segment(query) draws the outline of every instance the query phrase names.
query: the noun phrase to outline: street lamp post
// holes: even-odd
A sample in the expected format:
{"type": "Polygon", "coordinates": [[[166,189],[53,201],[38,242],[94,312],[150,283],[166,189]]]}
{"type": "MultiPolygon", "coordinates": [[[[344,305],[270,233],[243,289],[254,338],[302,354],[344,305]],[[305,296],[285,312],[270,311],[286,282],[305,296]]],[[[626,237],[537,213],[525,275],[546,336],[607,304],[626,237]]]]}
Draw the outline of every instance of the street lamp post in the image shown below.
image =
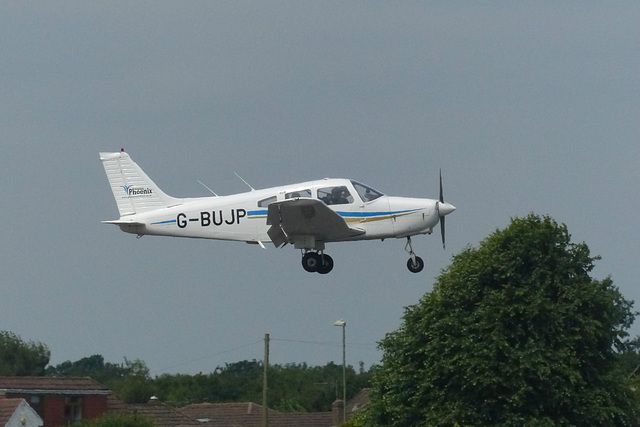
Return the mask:
{"type": "Polygon", "coordinates": [[[343,368],[343,421],[346,421],[346,321],[342,320],[334,321],[334,326],[338,326],[342,327],[342,338],[343,360],[343,364],[342,362],[343,368]]]}

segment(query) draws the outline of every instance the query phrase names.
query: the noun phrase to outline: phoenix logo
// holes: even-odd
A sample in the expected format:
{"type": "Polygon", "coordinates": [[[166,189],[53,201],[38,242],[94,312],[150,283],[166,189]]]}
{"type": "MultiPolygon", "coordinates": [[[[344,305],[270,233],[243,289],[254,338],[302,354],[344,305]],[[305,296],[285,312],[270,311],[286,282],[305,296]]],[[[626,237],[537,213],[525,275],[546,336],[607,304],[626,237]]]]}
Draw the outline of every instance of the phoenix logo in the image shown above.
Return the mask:
{"type": "Polygon", "coordinates": [[[132,186],[121,186],[124,190],[126,194],[130,196],[141,195],[151,195],[153,192],[151,188],[135,188],[132,186]]]}

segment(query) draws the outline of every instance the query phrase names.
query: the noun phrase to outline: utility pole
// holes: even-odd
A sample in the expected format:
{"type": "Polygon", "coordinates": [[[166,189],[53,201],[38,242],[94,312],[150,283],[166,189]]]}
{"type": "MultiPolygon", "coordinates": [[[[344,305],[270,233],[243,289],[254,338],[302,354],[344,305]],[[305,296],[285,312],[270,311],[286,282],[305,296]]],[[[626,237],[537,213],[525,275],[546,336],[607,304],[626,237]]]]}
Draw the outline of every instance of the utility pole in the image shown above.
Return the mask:
{"type": "Polygon", "coordinates": [[[346,412],[347,408],[346,407],[347,403],[346,388],[346,323],[345,321],[342,328],[343,336],[343,421],[346,422],[346,412]]]}
{"type": "Polygon", "coordinates": [[[342,320],[337,320],[339,321],[334,322],[334,326],[342,327],[342,339],[343,361],[343,398],[342,396],[343,402],[343,422],[347,421],[346,420],[346,401],[347,403],[346,396],[346,321],[342,320]]]}
{"type": "Polygon", "coordinates": [[[268,408],[267,406],[268,402],[267,395],[268,391],[267,372],[269,364],[269,342],[270,340],[268,332],[264,337],[265,345],[263,367],[263,403],[263,416],[262,427],[268,427],[268,408]]]}

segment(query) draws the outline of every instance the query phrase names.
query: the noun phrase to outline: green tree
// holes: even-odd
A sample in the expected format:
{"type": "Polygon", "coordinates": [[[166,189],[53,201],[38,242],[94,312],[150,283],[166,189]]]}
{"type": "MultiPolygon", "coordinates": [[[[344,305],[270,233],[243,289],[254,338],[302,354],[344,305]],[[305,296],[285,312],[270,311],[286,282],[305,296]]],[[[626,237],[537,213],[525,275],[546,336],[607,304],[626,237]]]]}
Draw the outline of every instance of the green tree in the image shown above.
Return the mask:
{"type": "Polygon", "coordinates": [[[156,378],[154,382],[155,394],[162,400],[178,405],[203,402],[226,402],[247,401],[260,402],[262,393],[262,376],[263,372],[262,363],[255,360],[250,361],[246,360],[225,365],[224,367],[217,367],[212,374],[199,374],[194,376],[178,374],[174,375],[166,374],[156,378]]]}
{"type": "Polygon", "coordinates": [[[114,391],[127,403],[146,403],[153,394],[153,388],[149,374],[149,370],[144,361],[137,359],[132,361],[126,358],[123,364],[105,363],[103,356],[96,354],[74,362],[66,361],[58,365],[46,367],[46,376],[73,376],[90,377],[104,384],[114,391]]]}
{"type": "Polygon", "coordinates": [[[0,375],[9,376],[40,376],[44,375],[45,368],[49,361],[51,356],[50,351],[46,345],[39,342],[26,342],[13,332],[5,331],[0,331],[0,375]]]}
{"type": "Polygon", "coordinates": [[[131,374],[130,369],[124,364],[105,363],[103,356],[98,354],[89,356],[74,362],[66,361],[55,366],[48,366],[46,369],[46,376],[65,376],[90,377],[101,383],[105,384],[111,380],[125,377],[131,374]]]}
{"type": "Polygon", "coordinates": [[[149,370],[144,361],[137,359],[132,361],[125,358],[125,363],[121,366],[124,372],[121,377],[117,377],[106,381],[106,385],[127,403],[146,403],[153,394],[153,385],[149,374],[149,370]]]}
{"type": "MultiPolygon", "coordinates": [[[[263,366],[261,362],[245,360],[219,367],[211,374],[184,375],[180,374],[173,375],[165,374],[153,380],[154,394],[164,401],[177,406],[181,406],[189,403],[212,402],[262,402],[262,388],[263,366]]],[[[270,408],[287,412],[292,411],[308,412],[319,411],[330,411],[342,382],[342,366],[331,362],[324,366],[309,366],[305,363],[299,364],[271,365],[268,370],[269,392],[268,399],[270,408]]],[[[370,375],[361,365],[359,374],[349,365],[347,371],[347,395],[352,396],[364,387],[368,387],[370,375]]]]}
{"type": "Polygon", "coordinates": [[[418,304],[407,308],[400,329],[387,335],[380,345],[384,353],[381,366],[374,375],[372,399],[366,424],[409,426],[420,425],[452,426],[456,425],[617,426],[636,425],[639,418],[638,399],[628,380],[629,373],[618,367],[619,354],[634,348],[626,332],[635,317],[631,302],[625,300],[609,278],[600,281],[589,277],[596,259],[584,243],[572,243],[566,225],[558,225],[553,219],[532,214],[525,218],[513,220],[508,228],[497,231],[484,240],[477,249],[469,248],[454,257],[452,264],[438,277],[432,292],[425,294],[418,304]]]}
{"type": "MultiPolygon", "coordinates": [[[[300,364],[272,365],[269,370],[269,407],[286,412],[297,411],[321,412],[331,410],[332,403],[337,399],[337,395],[342,393],[342,365],[330,362],[324,366],[309,366],[305,363],[300,364]]],[[[347,366],[346,372],[347,376],[347,397],[351,397],[363,388],[368,386],[368,377],[362,368],[358,375],[352,366],[347,366]]]]}

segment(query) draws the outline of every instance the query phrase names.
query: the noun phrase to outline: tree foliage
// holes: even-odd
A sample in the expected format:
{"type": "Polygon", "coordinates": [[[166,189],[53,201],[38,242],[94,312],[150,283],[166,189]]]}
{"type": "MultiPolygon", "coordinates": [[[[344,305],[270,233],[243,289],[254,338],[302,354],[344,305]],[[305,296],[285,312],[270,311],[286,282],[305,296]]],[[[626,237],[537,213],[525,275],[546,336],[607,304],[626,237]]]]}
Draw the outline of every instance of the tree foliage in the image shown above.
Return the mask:
{"type": "MultiPolygon", "coordinates": [[[[255,360],[245,360],[218,367],[212,373],[191,375],[181,374],[166,374],[152,379],[145,363],[139,360],[130,361],[125,358],[124,364],[105,363],[102,355],[93,355],[74,362],[67,361],[56,366],[48,366],[46,375],[55,376],[84,376],[91,377],[106,385],[127,403],[146,403],[151,396],[156,396],[161,400],[172,405],[181,406],[192,403],[209,402],[213,403],[228,402],[262,402],[263,363],[255,360]]],[[[299,364],[271,365],[268,370],[269,392],[268,399],[270,408],[285,411],[313,412],[318,411],[330,411],[342,383],[342,366],[331,362],[324,366],[309,366],[305,363],[299,364]]],[[[369,386],[370,375],[361,365],[358,373],[349,365],[346,370],[347,378],[347,395],[353,397],[361,388],[369,386]]]]}
{"type": "Polygon", "coordinates": [[[7,376],[40,376],[44,374],[45,368],[49,361],[51,356],[50,351],[46,345],[39,342],[26,342],[13,332],[5,331],[0,331],[0,375],[7,376]]]}
{"type": "MultiPolygon", "coordinates": [[[[163,375],[153,380],[154,394],[162,400],[171,404],[180,405],[191,403],[208,402],[212,403],[242,401],[262,402],[262,390],[263,364],[257,360],[249,361],[245,360],[219,367],[211,374],[185,375],[163,375]]],[[[342,383],[342,366],[331,362],[324,366],[309,366],[305,363],[299,364],[271,365],[268,370],[268,397],[269,407],[277,410],[308,412],[331,410],[331,405],[336,399],[337,391],[342,383]]],[[[362,388],[369,385],[369,373],[361,369],[357,374],[353,367],[347,366],[347,395],[352,396],[362,388]]]]}
{"type": "Polygon", "coordinates": [[[425,294],[418,304],[407,308],[400,329],[387,335],[380,345],[384,352],[382,365],[375,375],[368,424],[408,426],[421,425],[506,425],[593,425],[635,425],[638,419],[638,400],[628,381],[628,374],[617,365],[619,353],[634,349],[626,331],[633,321],[632,302],[625,300],[609,278],[600,281],[589,277],[597,257],[592,257],[586,243],[573,243],[565,225],[558,225],[552,218],[532,215],[513,220],[508,228],[496,231],[476,248],[468,248],[453,258],[453,263],[438,277],[432,292],[425,294]]]}
{"type": "Polygon", "coordinates": [[[46,370],[46,375],[51,376],[65,376],[90,377],[102,383],[106,383],[111,380],[128,376],[131,370],[124,364],[105,363],[104,359],[102,355],[96,354],[79,360],[74,362],[66,361],[55,366],[48,366],[46,370]]]}
{"type": "Polygon", "coordinates": [[[90,377],[114,390],[126,403],[146,403],[153,394],[149,370],[144,361],[137,359],[132,361],[125,358],[123,364],[105,363],[103,356],[96,354],[73,362],[67,361],[55,366],[49,366],[46,370],[46,376],[71,376],[90,377]]]}

